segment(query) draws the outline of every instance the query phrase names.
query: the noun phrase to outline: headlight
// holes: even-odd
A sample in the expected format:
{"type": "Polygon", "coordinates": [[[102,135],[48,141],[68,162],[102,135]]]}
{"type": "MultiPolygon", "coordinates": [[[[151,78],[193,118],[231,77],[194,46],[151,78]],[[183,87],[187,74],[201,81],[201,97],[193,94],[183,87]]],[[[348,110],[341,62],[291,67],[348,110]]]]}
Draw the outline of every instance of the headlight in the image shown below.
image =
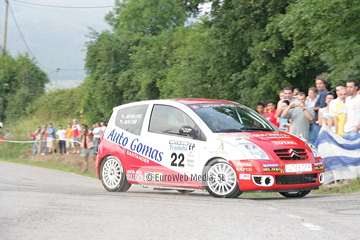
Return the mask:
{"type": "Polygon", "coordinates": [[[314,158],[319,158],[321,157],[316,147],[310,142],[306,140],[302,139],[310,148],[311,149],[314,156],[314,158]]]}
{"type": "Polygon", "coordinates": [[[237,147],[238,148],[241,150],[247,150],[247,152],[250,153],[245,155],[249,158],[247,159],[257,159],[266,160],[270,160],[269,156],[263,151],[260,147],[253,143],[241,143],[243,144],[238,144],[237,147]]]}

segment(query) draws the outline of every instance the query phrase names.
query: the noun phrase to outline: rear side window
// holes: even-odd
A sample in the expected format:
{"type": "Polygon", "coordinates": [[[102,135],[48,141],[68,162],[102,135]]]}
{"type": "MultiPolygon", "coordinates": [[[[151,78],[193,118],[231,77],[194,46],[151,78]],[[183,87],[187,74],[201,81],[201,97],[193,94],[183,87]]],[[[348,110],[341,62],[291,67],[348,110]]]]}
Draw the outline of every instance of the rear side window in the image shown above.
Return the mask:
{"type": "Polygon", "coordinates": [[[133,106],[125,108],[118,110],[116,118],[115,125],[128,132],[138,135],[140,135],[141,130],[146,112],[148,107],[147,103],[146,105],[141,105],[133,106]]]}

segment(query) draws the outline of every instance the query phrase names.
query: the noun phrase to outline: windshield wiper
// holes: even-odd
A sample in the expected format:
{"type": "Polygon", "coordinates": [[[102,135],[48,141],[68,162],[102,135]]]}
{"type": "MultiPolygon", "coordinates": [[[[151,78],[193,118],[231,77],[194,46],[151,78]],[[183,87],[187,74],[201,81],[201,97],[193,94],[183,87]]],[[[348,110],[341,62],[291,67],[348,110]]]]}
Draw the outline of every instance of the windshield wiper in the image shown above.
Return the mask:
{"type": "Polygon", "coordinates": [[[241,130],[256,131],[272,131],[274,130],[262,127],[242,127],[241,130]]]}

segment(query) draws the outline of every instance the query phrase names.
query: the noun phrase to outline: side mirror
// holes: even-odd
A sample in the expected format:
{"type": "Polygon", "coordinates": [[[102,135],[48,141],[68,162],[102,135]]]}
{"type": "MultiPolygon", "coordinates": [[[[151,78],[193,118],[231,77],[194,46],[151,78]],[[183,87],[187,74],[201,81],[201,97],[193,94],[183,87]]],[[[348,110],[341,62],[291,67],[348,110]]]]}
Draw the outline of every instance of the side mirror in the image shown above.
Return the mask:
{"type": "Polygon", "coordinates": [[[193,137],[194,138],[198,136],[198,131],[189,126],[182,126],[179,130],[180,135],[193,137]]]}

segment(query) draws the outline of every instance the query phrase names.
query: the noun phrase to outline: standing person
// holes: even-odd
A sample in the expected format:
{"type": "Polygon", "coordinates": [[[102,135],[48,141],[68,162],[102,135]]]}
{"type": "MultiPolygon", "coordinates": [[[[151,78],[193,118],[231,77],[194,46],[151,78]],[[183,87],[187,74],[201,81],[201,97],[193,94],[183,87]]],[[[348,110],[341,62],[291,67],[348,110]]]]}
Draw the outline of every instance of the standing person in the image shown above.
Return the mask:
{"type": "Polygon", "coordinates": [[[103,122],[100,122],[100,126],[103,133],[105,132],[106,128],[105,122],[101,121],[103,122]]]}
{"type": "MultiPolygon", "coordinates": [[[[336,95],[332,92],[328,92],[325,99],[326,105],[326,107],[320,109],[319,112],[319,119],[318,117],[319,126],[321,127],[324,125],[328,126],[331,120],[330,113],[331,115],[330,108],[330,102],[334,100],[335,96],[336,95]]],[[[335,127],[333,126],[329,128],[334,132],[335,132],[335,127]]]]}
{"type": "MultiPolygon", "coordinates": [[[[85,124],[83,124],[83,132],[80,138],[82,147],[83,149],[84,163],[84,171],[85,173],[88,169],[88,160],[89,156],[93,157],[94,155],[94,149],[93,136],[92,132],[88,130],[88,126],[85,124]]],[[[95,156],[94,158],[94,163],[95,161],[95,156]]]]}
{"type": "Polygon", "coordinates": [[[34,133],[35,137],[34,145],[33,150],[33,155],[37,155],[38,153],[39,147],[41,140],[41,126],[38,126],[34,133]]]}
{"type": "Polygon", "coordinates": [[[47,129],[47,142],[48,154],[52,154],[53,150],[53,142],[55,138],[55,128],[54,128],[52,123],[49,123],[49,127],[47,129]]]}
{"type": "Polygon", "coordinates": [[[72,132],[74,145],[74,149],[73,153],[80,153],[80,146],[79,137],[81,129],[79,124],[78,123],[76,119],[73,119],[72,132]]]}
{"type": "Polygon", "coordinates": [[[277,108],[276,110],[275,117],[277,120],[278,123],[279,121],[282,110],[281,109],[281,105],[284,100],[288,100],[290,103],[293,99],[293,92],[292,87],[288,86],[286,86],[280,91],[279,95],[279,99],[280,99],[277,104],[277,108]]]}
{"type": "Polygon", "coordinates": [[[346,120],[346,107],[345,103],[347,95],[347,91],[345,87],[338,92],[338,96],[340,100],[335,107],[334,118],[333,116],[334,120],[335,132],[339,135],[343,137],[345,136],[344,127],[346,120]]]}
{"type": "Polygon", "coordinates": [[[306,107],[314,107],[317,99],[318,94],[317,93],[317,89],[314,87],[310,87],[308,91],[308,95],[306,101],[306,107]]]}
{"type": "Polygon", "coordinates": [[[330,107],[330,115],[328,120],[328,124],[327,124],[329,128],[333,126],[334,126],[335,120],[336,113],[335,115],[335,113],[337,104],[341,101],[340,100],[339,94],[340,90],[345,89],[346,91],[346,89],[345,85],[341,84],[339,84],[335,87],[337,98],[331,101],[329,105],[330,107]]]}
{"type": "Polygon", "coordinates": [[[291,120],[291,122],[290,133],[291,133],[304,138],[307,140],[309,139],[309,130],[310,122],[313,120],[314,116],[314,111],[310,108],[306,108],[305,105],[305,100],[306,98],[305,93],[300,92],[297,96],[298,100],[297,102],[291,102],[287,108],[285,109],[281,115],[281,117],[286,118],[291,120]]]}
{"type": "Polygon", "coordinates": [[[294,88],[293,92],[293,96],[292,101],[297,101],[297,94],[300,92],[298,88],[294,88]]]}
{"type": "Polygon", "coordinates": [[[28,133],[30,138],[34,141],[33,150],[33,151],[32,155],[35,156],[37,152],[37,147],[36,136],[35,132],[34,135],[30,130],[28,133]]]}
{"type": "Polygon", "coordinates": [[[100,128],[100,124],[101,123],[97,122],[95,123],[95,127],[93,131],[92,130],[93,134],[94,148],[94,156],[96,157],[97,155],[98,147],[102,133],[101,126],[100,128]]]}
{"type": "Polygon", "coordinates": [[[58,135],[57,139],[59,147],[59,151],[60,155],[65,154],[66,154],[66,130],[63,129],[62,125],[59,125],[59,129],[56,133],[57,137],[58,135]]]}
{"type": "Polygon", "coordinates": [[[46,151],[47,135],[47,125],[46,123],[41,131],[41,141],[39,154],[41,151],[41,155],[45,155],[46,151]]]}
{"type": "MultiPolygon", "coordinates": [[[[290,123],[289,125],[288,120],[289,119],[285,118],[279,117],[279,126],[280,130],[284,131],[289,132],[290,123]]],[[[281,113],[289,106],[290,102],[288,100],[284,100],[281,104],[281,110],[280,115],[281,117],[281,113]]]]}
{"type": "Polygon", "coordinates": [[[293,101],[293,94],[292,87],[288,86],[287,86],[283,88],[283,92],[284,98],[282,99],[287,100],[290,102],[293,101]]]}
{"type": "Polygon", "coordinates": [[[265,118],[271,122],[276,126],[279,127],[279,123],[277,122],[277,118],[275,117],[276,111],[276,103],[275,101],[270,99],[266,101],[266,108],[268,109],[268,113],[264,115],[265,118]]]}
{"type": "Polygon", "coordinates": [[[66,130],[66,151],[67,149],[66,153],[68,154],[72,152],[70,151],[75,151],[71,149],[74,149],[74,145],[73,136],[72,127],[71,123],[68,123],[68,126],[66,130]]]}
{"type": "Polygon", "coordinates": [[[265,107],[265,103],[261,101],[260,100],[257,104],[257,108],[256,109],[259,114],[263,116],[266,114],[264,113],[265,107]]]}
{"type": "Polygon", "coordinates": [[[346,122],[344,127],[345,135],[344,139],[352,141],[356,140],[360,138],[360,95],[357,93],[359,88],[359,84],[358,80],[354,79],[351,79],[347,81],[346,86],[348,96],[345,101],[347,118],[346,117],[346,122]]]}
{"type": "Polygon", "coordinates": [[[318,134],[320,130],[320,126],[318,124],[318,112],[320,108],[322,108],[326,107],[325,99],[328,92],[327,88],[327,84],[324,78],[319,76],[315,80],[315,84],[318,91],[318,98],[315,103],[315,106],[311,109],[315,111],[314,119],[314,123],[310,125],[310,132],[309,141],[314,144],[317,138],[318,134]]]}

